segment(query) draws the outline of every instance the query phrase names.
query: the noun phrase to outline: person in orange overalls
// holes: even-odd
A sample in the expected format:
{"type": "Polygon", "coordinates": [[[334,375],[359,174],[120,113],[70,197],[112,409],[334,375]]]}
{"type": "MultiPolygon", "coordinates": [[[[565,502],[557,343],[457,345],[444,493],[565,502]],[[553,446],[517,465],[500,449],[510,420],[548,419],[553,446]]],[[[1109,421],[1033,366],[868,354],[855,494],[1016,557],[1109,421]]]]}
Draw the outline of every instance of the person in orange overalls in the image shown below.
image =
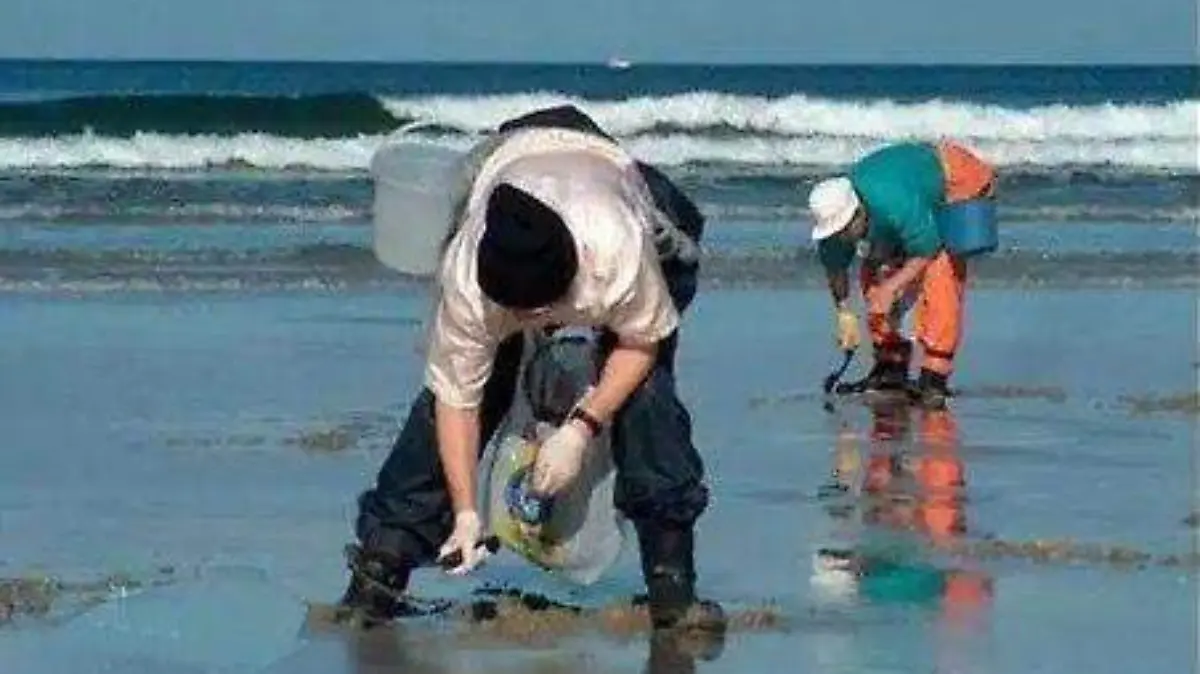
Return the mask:
{"type": "Polygon", "coordinates": [[[966,259],[948,251],[938,229],[938,210],[947,205],[995,195],[995,172],[991,166],[969,150],[952,141],[896,143],[876,151],[857,161],[846,175],[823,180],[809,194],[809,207],[815,220],[812,232],[834,301],[838,345],[844,350],[857,349],[860,339],[857,317],[849,305],[849,270],[860,243],[867,247],[860,273],[860,284],[868,309],[870,337],[874,348],[874,365],[865,379],[838,387],[841,392],[909,390],[917,401],[931,407],[944,407],[961,337],[966,278],[966,259]],[[913,345],[899,333],[900,321],[908,307],[900,300],[911,294],[916,296],[915,333],[923,349],[916,386],[909,387],[908,372],[913,345]]]}

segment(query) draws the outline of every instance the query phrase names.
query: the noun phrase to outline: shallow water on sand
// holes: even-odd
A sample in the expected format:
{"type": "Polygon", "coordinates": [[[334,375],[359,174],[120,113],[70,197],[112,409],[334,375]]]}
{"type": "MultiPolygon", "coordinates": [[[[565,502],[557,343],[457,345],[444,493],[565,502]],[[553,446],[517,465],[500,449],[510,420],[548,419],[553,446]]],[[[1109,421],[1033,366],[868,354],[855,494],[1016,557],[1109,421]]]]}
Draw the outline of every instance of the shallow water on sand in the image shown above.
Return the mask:
{"type": "MultiPolygon", "coordinates": [[[[1196,565],[1163,560],[1194,551],[1197,529],[1184,523],[1197,503],[1193,466],[1196,410],[1138,413],[1126,397],[1166,397],[1196,391],[1195,293],[1185,291],[981,291],[969,297],[969,331],[954,384],[963,391],[948,413],[932,414],[845,402],[831,413],[822,409],[819,382],[833,365],[827,300],[820,291],[714,291],[702,293],[689,319],[680,356],[680,382],[713,483],[713,503],[697,534],[702,592],[737,609],[773,603],[785,624],[731,634],[716,660],[695,660],[668,644],[582,636],[548,647],[483,645],[444,627],[415,625],[381,642],[300,636],[304,600],[332,601],[344,580],[340,548],[348,539],[355,495],[373,477],[420,376],[417,343],[424,296],[384,294],[267,294],[197,297],[112,295],[87,299],[0,297],[0,411],[0,577],[46,573],[90,579],[120,572],[142,579],[170,564],[177,594],[110,602],[56,628],[30,619],[0,633],[0,656],[24,673],[99,671],[159,672],[248,671],[376,672],[409,658],[405,671],[695,671],[948,672],[1185,672],[1196,660],[1196,565]],[[813,574],[813,554],[825,546],[892,560],[908,572],[847,595],[813,574]],[[224,565],[251,570],[231,577],[207,571],[224,565]]],[[[613,602],[640,590],[635,557],[629,550],[607,579],[576,593],[504,554],[468,582],[423,570],[413,586],[421,594],[464,598],[479,583],[516,585],[589,606],[613,602]]],[[[866,369],[862,356],[847,377],[866,369]]]]}

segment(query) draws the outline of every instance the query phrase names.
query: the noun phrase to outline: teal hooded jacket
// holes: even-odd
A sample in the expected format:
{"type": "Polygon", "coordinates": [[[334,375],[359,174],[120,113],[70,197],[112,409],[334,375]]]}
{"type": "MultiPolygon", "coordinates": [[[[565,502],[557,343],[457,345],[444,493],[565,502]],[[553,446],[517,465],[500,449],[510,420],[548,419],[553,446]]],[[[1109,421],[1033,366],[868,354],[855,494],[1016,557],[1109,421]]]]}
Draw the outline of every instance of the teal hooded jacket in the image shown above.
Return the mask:
{"type": "MultiPolygon", "coordinates": [[[[936,222],[936,212],[945,201],[945,181],[942,164],[936,148],[932,143],[906,142],[890,145],[865,156],[851,167],[848,177],[865,208],[868,219],[867,240],[874,245],[882,244],[884,248],[901,252],[907,257],[932,257],[943,246],[936,222]]],[[[852,245],[830,238],[820,242],[818,246],[819,257],[824,267],[832,271],[846,270],[853,261],[855,251],[852,245]]]]}

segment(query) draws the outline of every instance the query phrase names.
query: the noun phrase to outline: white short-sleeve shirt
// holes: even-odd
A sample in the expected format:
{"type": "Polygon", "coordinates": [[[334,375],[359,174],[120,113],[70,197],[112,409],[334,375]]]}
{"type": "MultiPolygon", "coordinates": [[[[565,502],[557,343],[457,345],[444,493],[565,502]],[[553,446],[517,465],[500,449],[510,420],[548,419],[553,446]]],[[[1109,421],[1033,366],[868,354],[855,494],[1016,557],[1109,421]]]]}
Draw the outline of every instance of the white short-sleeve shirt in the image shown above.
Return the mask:
{"type": "Polygon", "coordinates": [[[632,158],[612,142],[579,132],[557,129],[527,129],[508,137],[482,164],[472,187],[458,230],[446,246],[438,274],[438,289],[428,340],[425,382],[442,403],[463,409],[479,406],[498,345],[512,333],[549,324],[607,327],[625,343],[652,344],[672,334],[680,320],[667,289],[651,235],[656,215],[651,195],[632,158]],[[574,237],[580,268],[566,296],[532,321],[525,321],[483,296],[476,277],[477,248],[485,226],[484,215],[490,192],[503,181],[531,194],[558,213],[574,237]]]}

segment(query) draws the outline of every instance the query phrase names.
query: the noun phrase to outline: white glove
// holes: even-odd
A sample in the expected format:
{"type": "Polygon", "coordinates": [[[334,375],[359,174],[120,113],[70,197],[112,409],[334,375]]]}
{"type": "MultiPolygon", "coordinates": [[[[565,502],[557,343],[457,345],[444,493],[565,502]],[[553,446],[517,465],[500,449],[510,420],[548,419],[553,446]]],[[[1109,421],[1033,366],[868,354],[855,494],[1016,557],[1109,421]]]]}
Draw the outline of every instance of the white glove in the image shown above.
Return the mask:
{"type": "Polygon", "coordinates": [[[538,451],[533,470],[531,484],[532,492],[547,496],[553,496],[572,483],[580,472],[585,452],[591,439],[589,433],[576,422],[567,422],[561,426],[542,443],[538,451]]]}
{"type": "Polygon", "coordinates": [[[492,554],[481,544],[482,530],[482,525],[477,512],[473,510],[466,510],[456,514],[454,528],[450,536],[441,547],[438,557],[439,561],[457,551],[462,555],[461,563],[448,571],[454,575],[463,575],[470,572],[488,558],[492,554]]]}

